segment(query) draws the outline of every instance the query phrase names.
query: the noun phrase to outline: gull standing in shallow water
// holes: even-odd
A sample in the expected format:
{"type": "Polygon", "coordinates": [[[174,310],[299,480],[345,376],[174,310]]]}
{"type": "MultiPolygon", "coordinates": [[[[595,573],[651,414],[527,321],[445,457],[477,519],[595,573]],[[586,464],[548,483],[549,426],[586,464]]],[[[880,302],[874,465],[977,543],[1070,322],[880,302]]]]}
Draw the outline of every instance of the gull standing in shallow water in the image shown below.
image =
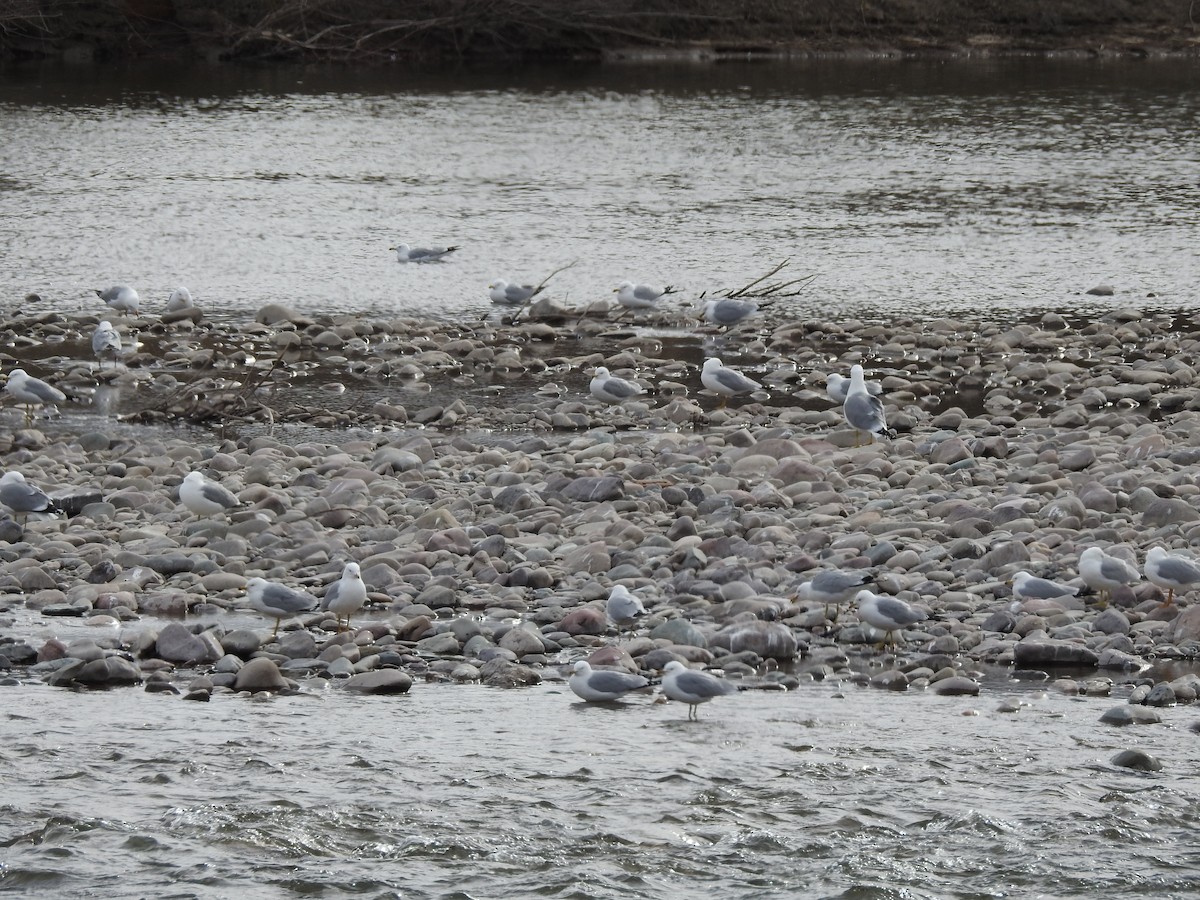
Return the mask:
{"type": "Polygon", "coordinates": [[[32,410],[34,406],[51,406],[66,401],[65,394],[42,380],[28,375],[22,368],[15,368],[9,374],[4,390],[26,407],[26,424],[32,423],[32,410]]]}
{"type": "Polygon", "coordinates": [[[880,646],[890,641],[896,646],[894,632],[927,619],[927,614],[897,598],[876,594],[868,590],[862,590],[854,597],[860,619],[875,628],[885,632],[885,637],[880,646]]]}
{"type": "Polygon", "coordinates": [[[269,582],[261,578],[255,577],[248,580],[246,586],[247,601],[252,608],[275,619],[275,627],[272,633],[272,637],[276,636],[283,618],[291,617],[318,607],[318,600],[310,594],[292,589],[280,584],[269,582]]]}
{"type": "Polygon", "coordinates": [[[490,299],[494,304],[517,306],[524,305],[544,288],[512,283],[497,278],[488,285],[490,299]]]}
{"type": "Polygon", "coordinates": [[[617,700],[630,691],[641,689],[649,685],[648,680],[643,676],[610,670],[594,670],[587,661],[579,661],[574,664],[573,673],[567,681],[571,691],[586,702],[600,702],[617,700]]]}
{"type": "Polygon", "coordinates": [[[1141,581],[1141,574],[1136,567],[1123,559],[1107,554],[1100,547],[1089,547],[1081,553],[1078,566],[1080,577],[1089,588],[1100,592],[1102,600],[1111,600],[1113,590],[1122,587],[1132,585],[1141,581]]]}
{"type": "Polygon", "coordinates": [[[706,672],[690,670],[682,663],[674,659],[666,664],[662,684],[663,693],[670,699],[687,703],[689,707],[688,720],[693,721],[698,719],[697,705],[737,691],[737,686],[706,672]]]}
{"type": "Polygon", "coordinates": [[[1154,547],[1147,553],[1144,568],[1146,578],[1159,587],[1167,589],[1168,596],[1162,607],[1170,606],[1174,601],[1175,591],[1183,592],[1200,586],[1200,565],[1193,561],[1184,557],[1170,554],[1160,547],[1154,547]]]}
{"type": "Polygon", "coordinates": [[[39,488],[27,482],[21,472],[9,471],[0,478],[0,503],[11,510],[16,515],[21,516],[24,522],[30,513],[50,512],[55,514],[58,510],[52,500],[39,488]]]}
{"type": "Polygon", "coordinates": [[[647,614],[641,600],[635,596],[622,585],[617,584],[611,590],[606,605],[606,612],[608,617],[620,630],[622,627],[635,624],[637,619],[647,614]]]}
{"type": "Polygon", "coordinates": [[[719,358],[711,357],[706,360],[701,371],[701,379],[703,386],[721,396],[720,408],[724,408],[729,397],[750,393],[762,388],[761,384],[730,368],[724,366],[719,358]]]}
{"type": "Polygon", "coordinates": [[[441,246],[426,248],[414,248],[406,243],[400,243],[388,249],[396,252],[398,263],[421,263],[442,261],[444,257],[460,248],[456,246],[445,247],[441,246]]]}
{"type": "Polygon", "coordinates": [[[608,368],[601,366],[595,369],[594,377],[590,380],[589,389],[592,396],[604,403],[611,405],[615,405],[644,394],[645,390],[638,385],[610,374],[608,368]]]}
{"type": "Polygon", "coordinates": [[[241,504],[235,495],[222,485],[209,481],[199,472],[193,471],[185,477],[179,489],[180,500],[190,511],[199,516],[208,516],[238,508],[241,504]]]}
{"type": "Polygon", "coordinates": [[[729,298],[717,300],[710,300],[705,302],[702,315],[705,320],[711,324],[729,328],[753,316],[758,311],[758,305],[750,301],[745,301],[729,298]]]}
{"type": "Polygon", "coordinates": [[[351,562],[346,564],[339,580],[332,583],[327,589],[322,600],[321,608],[334,612],[337,619],[337,630],[340,634],[342,628],[342,617],[346,619],[346,627],[349,631],[351,616],[365,605],[367,598],[367,590],[362,578],[359,563],[351,562]]]}
{"type": "Polygon", "coordinates": [[[866,386],[863,367],[857,364],[852,366],[850,383],[843,406],[843,414],[848,424],[855,429],[855,446],[861,446],[861,433],[867,432],[873,444],[875,434],[883,434],[889,437],[894,437],[894,433],[887,428],[883,404],[880,398],[871,394],[866,386]]]}
{"type": "Polygon", "coordinates": [[[91,343],[93,351],[102,366],[105,354],[111,354],[114,364],[122,349],[122,341],[120,335],[109,321],[100,321],[93,333],[91,343]]]}

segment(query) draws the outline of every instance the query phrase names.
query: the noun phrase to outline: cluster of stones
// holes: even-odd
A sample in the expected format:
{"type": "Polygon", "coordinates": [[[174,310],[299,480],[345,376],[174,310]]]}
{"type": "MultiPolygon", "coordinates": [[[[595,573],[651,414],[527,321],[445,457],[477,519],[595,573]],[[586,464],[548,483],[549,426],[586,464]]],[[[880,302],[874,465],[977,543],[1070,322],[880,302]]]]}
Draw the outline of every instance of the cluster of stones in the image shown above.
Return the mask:
{"type": "MultiPolygon", "coordinates": [[[[1025,324],[799,322],[718,338],[755,368],[768,391],[723,411],[696,391],[696,365],[665,357],[656,338],[545,308],[518,324],[354,320],[310,321],[273,309],[249,325],[147,324],[143,339],[157,363],[133,357],[107,378],[136,380],[152,395],[174,392],[189,377],[243,384],[254,374],[317,366],[340,377],[468,378],[504,369],[550,381],[571,370],[583,385],[596,363],[653,385],[656,393],[614,411],[577,392],[535,391],[514,403],[319,413],[328,424],[366,422],[376,427],[296,440],[286,430],[200,444],[167,430],[49,424],[0,434],[3,463],[60,498],[68,516],[0,522],[0,667],[61,685],[146,684],[202,700],[216,690],[276,690],[316,677],[364,690],[405,691],[413,678],[531,684],[572,659],[654,672],[673,659],[784,687],[805,679],[846,678],[889,688],[975,693],[985,665],[1048,672],[1066,666],[1130,676],[1156,659],[1200,656],[1200,607],[1163,608],[1160,589],[1146,583],[1118,592],[1107,609],[1086,596],[1013,602],[1006,580],[1018,569],[1069,580],[1085,547],[1123,545],[1141,559],[1151,546],[1183,548],[1200,544],[1200,416],[1194,384],[1197,337],[1167,315],[1120,310],[1075,329],[1055,314],[1025,324]],[[274,641],[221,624],[248,578],[258,576],[322,593],[348,559],[359,562],[373,601],[350,634],[337,634],[330,613],[306,615],[274,641]],[[879,590],[925,607],[932,618],[899,636],[907,650],[884,654],[853,614],[795,600],[797,586],[824,567],[870,570],[879,590]],[[861,361],[882,385],[895,440],[861,447],[822,392],[823,374],[861,361]],[[196,519],[177,502],[177,484],[194,468],[220,481],[247,505],[229,519],[196,519]],[[7,636],[22,609],[110,626],[105,636],[66,644],[7,636]],[[602,602],[616,582],[636,591],[651,612],[635,637],[615,639],[602,602]],[[583,334],[608,351],[554,357],[545,348],[572,347],[583,334]]],[[[70,345],[88,324],[47,316],[7,322],[11,351],[70,345]]],[[[78,398],[97,382],[95,365],[68,353],[36,370],[78,398]]],[[[1139,704],[1194,700],[1198,682],[1186,676],[1133,694],[1139,704]]],[[[1111,677],[1071,680],[1046,680],[1071,693],[1107,693],[1111,677]]]]}

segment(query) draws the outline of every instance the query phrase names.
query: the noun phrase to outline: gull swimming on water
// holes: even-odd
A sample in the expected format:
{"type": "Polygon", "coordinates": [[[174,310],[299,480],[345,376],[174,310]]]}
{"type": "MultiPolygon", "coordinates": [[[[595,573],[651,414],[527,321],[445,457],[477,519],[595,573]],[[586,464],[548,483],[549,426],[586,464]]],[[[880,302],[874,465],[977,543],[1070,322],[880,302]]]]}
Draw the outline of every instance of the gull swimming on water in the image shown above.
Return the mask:
{"type": "Polygon", "coordinates": [[[411,262],[416,263],[423,263],[441,261],[444,257],[460,248],[456,246],[439,246],[427,248],[414,248],[406,243],[400,243],[388,249],[396,252],[398,262],[405,263],[411,262]]]}
{"type": "Polygon", "coordinates": [[[758,305],[751,301],[746,301],[730,298],[724,298],[717,300],[710,300],[705,302],[702,315],[705,320],[711,324],[729,328],[753,316],[758,311],[758,305]]]}
{"type": "Polygon", "coordinates": [[[179,489],[180,500],[191,512],[199,516],[210,516],[237,508],[242,505],[235,495],[222,485],[210,481],[197,471],[192,471],[185,477],[179,489]]]}
{"type": "Polygon", "coordinates": [[[689,707],[688,720],[692,721],[698,719],[697,706],[701,704],[737,691],[737,686],[706,672],[690,670],[676,659],[666,663],[662,685],[663,693],[670,699],[687,703],[689,707]]]}
{"type": "Polygon", "coordinates": [[[5,391],[26,407],[26,420],[28,425],[32,420],[32,407],[37,406],[53,406],[66,400],[65,394],[41,379],[30,376],[21,368],[15,368],[9,374],[5,387],[5,391]]]}
{"type": "Polygon", "coordinates": [[[911,606],[898,598],[876,594],[868,590],[860,590],[854,599],[860,618],[869,625],[886,633],[881,645],[890,641],[895,645],[894,632],[927,619],[927,614],[923,611],[911,606]]]}
{"type": "Polygon", "coordinates": [[[117,285],[104,290],[95,290],[96,294],[110,307],[120,312],[135,316],[139,313],[140,298],[136,290],[126,285],[117,285]]]}
{"type": "Polygon", "coordinates": [[[522,285],[511,283],[501,279],[495,279],[488,286],[490,299],[495,304],[519,306],[525,304],[534,296],[542,291],[543,287],[536,287],[529,285],[522,285]]]}
{"type": "Polygon", "coordinates": [[[648,680],[643,676],[611,670],[601,670],[593,669],[588,662],[582,660],[575,663],[572,674],[568,680],[568,684],[573,693],[587,702],[600,702],[617,700],[630,691],[641,689],[649,685],[648,680]]]}
{"type": "Polygon", "coordinates": [[[280,584],[267,581],[257,576],[248,580],[246,584],[247,602],[256,610],[275,619],[275,627],[272,633],[272,638],[277,635],[282,619],[315,609],[318,605],[317,599],[306,592],[298,591],[280,584]]]}
{"type": "Polygon", "coordinates": [[[644,394],[645,390],[641,386],[612,375],[606,367],[600,366],[595,369],[594,377],[590,380],[589,389],[593,397],[604,403],[612,405],[619,404],[627,400],[644,394]]]}
{"type": "Polygon", "coordinates": [[[362,578],[359,563],[351,562],[346,564],[339,580],[332,583],[327,589],[322,599],[321,608],[334,612],[337,619],[337,629],[340,634],[342,628],[342,617],[346,619],[346,627],[349,631],[351,616],[365,605],[367,598],[367,590],[362,578]]]}
{"type": "Polygon", "coordinates": [[[20,472],[10,471],[0,477],[0,503],[27,521],[29,513],[48,512],[57,512],[58,509],[50,498],[40,488],[28,483],[20,472]]]}
{"type": "Polygon", "coordinates": [[[701,381],[705,387],[721,396],[720,408],[724,407],[729,397],[750,393],[762,388],[761,384],[745,376],[733,369],[724,366],[719,358],[711,357],[705,361],[701,371],[701,381]]]}
{"type": "Polygon", "coordinates": [[[1125,560],[1108,554],[1098,547],[1089,547],[1081,553],[1078,566],[1080,577],[1090,589],[1100,591],[1102,600],[1111,600],[1113,590],[1140,582],[1142,577],[1137,568],[1125,560]]]}
{"type": "Polygon", "coordinates": [[[1144,568],[1146,578],[1157,586],[1168,590],[1168,596],[1162,607],[1170,606],[1174,601],[1175,591],[1183,592],[1200,586],[1200,565],[1193,561],[1182,556],[1169,554],[1162,547],[1155,547],[1147,552],[1144,568]]]}
{"type": "Polygon", "coordinates": [[[869,436],[872,444],[876,434],[883,434],[892,438],[895,433],[887,428],[883,404],[880,398],[870,394],[866,386],[863,367],[857,364],[851,367],[850,383],[843,406],[843,413],[846,421],[855,431],[855,446],[861,446],[861,433],[866,432],[869,436]]]}

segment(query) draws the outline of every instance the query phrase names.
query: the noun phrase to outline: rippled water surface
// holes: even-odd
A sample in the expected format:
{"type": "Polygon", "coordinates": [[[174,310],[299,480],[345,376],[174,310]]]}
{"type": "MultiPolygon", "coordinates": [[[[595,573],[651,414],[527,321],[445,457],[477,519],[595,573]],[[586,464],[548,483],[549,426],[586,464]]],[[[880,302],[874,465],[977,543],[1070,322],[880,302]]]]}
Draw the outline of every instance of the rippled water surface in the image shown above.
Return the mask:
{"type": "Polygon", "coordinates": [[[81,303],[88,289],[125,281],[140,289],[152,309],[178,284],[187,284],[209,310],[245,314],[266,301],[286,301],[306,311],[432,312],[453,316],[487,310],[485,285],[496,277],[536,282],[560,266],[575,264],[551,283],[571,303],[605,299],[623,278],[675,284],[689,303],[708,290],[740,286],[787,258],[794,276],[817,275],[810,291],[778,308],[779,313],[986,315],[996,310],[1081,307],[1079,293],[1103,281],[1117,288],[1115,303],[1194,306],[1200,277],[1200,142],[1199,64],[1192,61],[1010,61],[821,63],[475,71],[435,75],[399,69],[352,72],[320,69],[14,70],[0,84],[0,299],[10,307],[34,290],[50,309],[81,303]],[[414,244],[455,243],[464,249],[443,266],[399,266],[386,248],[401,240],[414,244]]]}
{"type": "Polygon", "coordinates": [[[688,723],[685,707],[639,698],[618,706],[581,704],[559,683],[519,691],[419,684],[404,698],[361,698],[330,690],[260,702],[226,696],[202,705],[131,689],[92,698],[38,686],[4,689],[0,858],[0,890],[63,896],[240,896],[753,898],[759,896],[936,898],[1193,896],[1200,865],[1194,846],[1200,807],[1190,709],[1167,710],[1166,725],[1119,731],[1096,721],[1114,699],[1082,700],[993,685],[987,697],[965,699],[904,695],[822,683],[784,694],[749,691],[702,708],[700,722],[688,723]],[[1110,766],[1113,753],[1140,745],[1160,756],[1166,770],[1148,776],[1110,766]],[[996,711],[1001,694],[1030,703],[1015,714],[996,711]]]}

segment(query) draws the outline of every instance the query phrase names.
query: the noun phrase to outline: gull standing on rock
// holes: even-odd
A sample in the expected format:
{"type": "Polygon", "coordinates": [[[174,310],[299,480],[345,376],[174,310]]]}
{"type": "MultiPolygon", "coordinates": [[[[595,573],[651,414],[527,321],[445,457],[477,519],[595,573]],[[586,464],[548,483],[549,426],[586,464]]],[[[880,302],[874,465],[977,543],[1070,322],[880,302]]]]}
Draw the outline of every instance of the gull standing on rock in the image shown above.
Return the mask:
{"type": "Polygon", "coordinates": [[[540,287],[510,283],[501,279],[496,279],[488,285],[490,299],[494,304],[517,306],[523,305],[544,289],[540,287]]]}
{"type": "Polygon", "coordinates": [[[437,246],[428,248],[412,247],[406,243],[400,243],[388,249],[396,252],[398,263],[423,263],[441,261],[449,254],[461,248],[454,246],[437,246]]]}
{"type": "Polygon", "coordinates": [[[683,663],[673,660],[666,664],[662,684],[663,693],[670,699],[686,703],[689,707],[688,720],[693,721],[698,719],[697,706],[701,704],[737,691],[737,686],[706,672],[689,670],[683,663]]]}
{"type": "Polygon", "coordinates": [[[1060,583],[1037,577],[1026,571],[1019,571],[1012,576],[1011,580],[1013,597],[1021,601],[1032,599],[1052,599],[1067,596],[1075,596],[1079,589],[1073,586],[1060,583]]]}
{"type": "Polygon", "coordinates": [[[701,371],[701,379],[703,386],[721,396],[720,408],[724,408],[729,397],[747,394],[762,388],[761,384],[730,368],[724,366],[719,358],[711,357],[706,360],[701,371]]]}
{"type": "Polygon", "coordinates": [[[235,495],[222,485],[209,481],[199,471],[193,471],[185,477],[179,489],[180,500],[191,512],[198,516],[209,516],[224,512],[228,512],[242,505],[235,495]]]}
{"type": "Polygon", "coordinates": [[[728,329],[753,316],[758,311],[758,305],[754,302],[728,298],[716,300],[710,300],[705,302],[702,316],[708,323],[728,329]]]}
{"type": "Polygon", "coordinates": [[[1200,586],[1200,566],[1194,561],[1178,555],[1172,555],[1160,547],[1153,547],[1147,554],[1144,567],[1145,577],[1157,586],[1168,590],[1168,596],[1162,607],[1168,607],[1173,603],[1176,590],[1184,592],[1200,586]]]}
{"type": "Polygon", "coordinates": [[[631,593],[622,585],[617,584],[611,590],[606,605],[607,617],[620,629],[625,626],[636,624],[636,620],[647,614],[642,601],[631,593]]]}
{"type": "Polygon", "coordinates": [[[604,403],[611,405],[616,405],[645,393],[641,386],[612,375],[606,367],[600,366],[595,369],[594,377],[590,380],[589,389],[592,396],[604,403]]]}
{"type": "Polygon", "coordinates": [[[248,580],[246,586],[247,601],[251,607],[267,616],[275,618],[275,627],[272,633],[273,638],[277,635],[282,619],[315,609],[318,605],[317,599],[306,592],[298,591],[280,584],[267,581],[257,576],[248,580]]]}
{"type": "Polygon", "coordinates": [[[34,406],[53,406],[66,400],[65,394],[42,380],[28,375],[22,368],[15,368],[8,375],[5,391],[26,407],[26,424],[32,423],[32,411],[34,406]]]}
{"type": "Polygon", "coordinates": [[[95,290],[96,294],[111,308],[128,315],[136,316],[139,312],[140,298],[136,290],[126,285],[117,285],[104,290],[95,290]]]}
{"type": "Polygon", "coordinates": [[[181,286],[171,292],[167,301],[165,308],[166,312],[177,312],[194,307],[194,303],[193,298],[188,288],[181,286]]]}
{"type": "Polygon", "coordinates": [[[894,433],[887,428],[883,404],[880,398],[871,394],[866,386],[863,367],[857,364],[851,367],[850,383],[843,406],[843,414],[848,424],[855,429],[855,447],[860,446],[862,432],[868,433],[870,444],[874,442],[875,434],[883,434],[889,437],[894,437],[894,433]]]}
{"type": "Polygon", "coordinates": [[[1100,592],[1102,600],[1111,600],[1113,590],[1140,582],[1142,577],[1136,567],[1123,559],[1107,554],[1100,547],[1089,547],[1081,553],[1078,566],[1080,577],[1089,588],[1100,592]]]}
{"type": "Polygon", "coordinates": [[[342,617],[346,619],[346,627],[349,631],[351,616],[365,605],[367,598],[367,590],[362,578],[359,563],[351,562],[345,565],[341,577],[327,588],[321,603],[322,608],[334,612],[337,619],[337,630],[340,634],[342,627],[342,617]]]}
{"type": "Polygon", "coordinates": [[[860,619],[875,628],[885,632],[885,637],[880,646],[890,641],[896,645],[894,633],[928,618],[925,612],[910,605],[898,598],[876,594],[868,590],[860,590],[854,599],[860,619]]]}
{"type": "Polygon", "coordinates": [[[571,691],[586,702],[601,702],[618,700],[628,692],[647,687],[649,683],[646,677],[612,670],[594,670],[586,660],[574,663],[573,673],[567,681],[571,691]]]}
{"type": "Polygon", "coordinates": [[[122,350],[122,340],[120,335],[111,323],[107,320],[99,322],[92,335],[91,345],[94,353],[102,366],[105,354],[111,354],[115,366],[116,360],[122,350]]]}
{"type": "Polygon", "coordinates": [[[58,509],[50,498],[40,488],[28,483],[20,472],[10,471],[0,477],[0,503],[17,515],[21,516],[23,521],[27,520],[30,513],[57,513],[58,509]]]}
{"type": "Polygon", "coordinates": [[[837,570],[827,570],[818,573],[808,582],[800,586],[797,592],[797,599],[807,602],[819,602],[824,604],[826,618],[831,604],[840,611],[841,603],[850,601],[861,590],[874,583],[874,577],[862,571],[848,572],[837,570]]]}

